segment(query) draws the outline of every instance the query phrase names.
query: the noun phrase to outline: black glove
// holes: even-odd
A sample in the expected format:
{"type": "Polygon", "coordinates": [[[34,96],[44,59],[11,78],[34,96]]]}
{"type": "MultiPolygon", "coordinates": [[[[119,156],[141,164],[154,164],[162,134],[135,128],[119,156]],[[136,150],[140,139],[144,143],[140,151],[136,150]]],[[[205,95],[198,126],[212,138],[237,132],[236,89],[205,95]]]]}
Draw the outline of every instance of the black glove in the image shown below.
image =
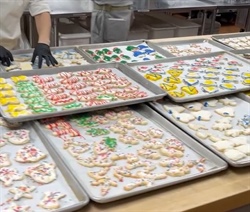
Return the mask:
{"type": "Polygon", "coordinates": [[[42,62],[44,58],[48,67],[51,63],[54,67],[58,63],[54,57],[53,57],[51,53],[50,48],[47,44],[42,43],[38,43],[34,50],[33,55],[31,62],[34,64],[36,57],[38,57],[38,68],[40,69],[42,66],[42,62]]]}
{"type": "Polygon", "coordinates": [[[9,66],[11,65],[11,61],[13,61],[13,57],[10,51],[9,51],[2,46],[0,46],[0,60],[2,64],[2,65],[9,66]]]}

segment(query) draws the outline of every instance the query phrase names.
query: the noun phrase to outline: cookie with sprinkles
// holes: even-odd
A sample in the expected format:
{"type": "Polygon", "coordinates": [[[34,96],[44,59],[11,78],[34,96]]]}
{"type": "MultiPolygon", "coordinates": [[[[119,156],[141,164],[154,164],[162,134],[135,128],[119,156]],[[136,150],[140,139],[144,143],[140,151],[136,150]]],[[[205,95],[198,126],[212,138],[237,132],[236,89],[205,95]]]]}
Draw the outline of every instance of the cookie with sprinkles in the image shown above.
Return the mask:
{"type": "Polygon", "coordinates": [[[57,209],[61,207],[59,201],[61,199],[65,197],[66,195],[60,192],[54,191],[47,191],[49,192],[44,192],[44,196],[42,200],[38,203],[38,206],[43,207],[41,208],[52,210],[57,209]]]}

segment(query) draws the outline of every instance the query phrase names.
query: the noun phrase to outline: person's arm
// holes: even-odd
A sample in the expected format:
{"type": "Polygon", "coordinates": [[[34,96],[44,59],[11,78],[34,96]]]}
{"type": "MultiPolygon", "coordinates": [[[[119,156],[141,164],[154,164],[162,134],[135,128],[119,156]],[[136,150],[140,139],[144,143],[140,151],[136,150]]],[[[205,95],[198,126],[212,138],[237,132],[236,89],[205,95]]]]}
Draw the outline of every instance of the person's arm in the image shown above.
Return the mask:
{"type": "Polygon", "coordinates": [[[38,43],[43,43],[49,45],[50,45],[50,41],[51,23],[51,18],[49,12],[45,12],[40,14],[39,14],[35,16],[35,21],[38,34],[39,38],[38,39],[38,43]]]}

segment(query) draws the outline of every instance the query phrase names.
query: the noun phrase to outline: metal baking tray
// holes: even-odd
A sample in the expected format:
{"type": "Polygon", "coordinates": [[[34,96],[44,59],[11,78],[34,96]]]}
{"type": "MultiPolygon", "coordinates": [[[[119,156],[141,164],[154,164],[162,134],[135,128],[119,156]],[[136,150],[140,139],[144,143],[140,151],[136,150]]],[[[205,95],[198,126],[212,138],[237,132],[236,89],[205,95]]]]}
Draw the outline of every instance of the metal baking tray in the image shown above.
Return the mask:
{"type": "Polygon", "coordinates": [[[245,49],[243,50],[232,50],[231,53],[232,53],[239,56],[248,61],[250,60],[250,59],[245,58],[244,55],[245,54],[250,54],[250,49],[245,49]]]}
{"type": "MultiPolygon", "coordinates": [[[[127,65],[132,69],[129,70],[138,73],[136,74],[141,76],[141,80],[143,78],[145,79],[143,75],[150,72],[143,73],[139,72],[140,71],[135,70],[137,66],[151,66],[159,64],[170,63],[174,63],[179,61],[192,60],[199,59],[197,58],[215,57],[220,55],[223,54],[235,61],[237,61],[241,63],[244,67],[239,71],[240,73],[249,71],[250,61],[245,60],[241,57],[229,52],[221,51],[223,52],[218,52],[207,54],[201,55],[198,57],[197,55],[182,57],[178,57],[166,59],[158,61],[153,61],[137,63],[131,63],[127,65]]],[[[174,101],[180,103],[185,102],[196,101],[196,100],[208,98],[213,97],[235,93],[242,91],[245,91],[250,90],[250,86],[246,86],[242,84],[240,84],[241,87],[234,90],[224,90],[220,89],[219,92],[213,93],[204,93],[196,95],[191,95],[181,98],[172,97],[172,96],[168,94],[168,97],[174,101]]],[[[159,87],[160,83],[164,82],[162,76],[162,79],[155,82],[151,81],[148,81],[149,84],[159,87]]],[[[201,86],[194,85],[199,92],[203,92],[201,86]]],[[[182,82],[183,83],[179,84],[179,87],[186,85],[182,82]]],[[[187,74],[188,70],[185,70],[183,74],[187,74]]],[[[202,71],[197,73],[202,74],[202,71]]],[[[181,77],[182,81],[185,78],[181,77]]],[[[166,68],[168,67],[164,67],[164,71],[166,68]]],[[[175,64],[171,64],[172,66],[175,64]]],[[[171,75],[167,75],[165,76],[169,76],[171,75]]],[[[223,78],[223,76],[220,77],[223,78]]],[[[241,79],[239,75],[240,80],[241,79]]],[[[199,80],[203,78],[198,79],[199,80]]]]}
{"type": "MultiPolygon", "coordinates": [[[[62,140],[58,137],[53,136],[52,131],[48,130],[45,126],[36,121],[34,126],[39,135],[43,136],[43,140],[57,152],[67,165],[70,170],[75,174],[75,176],[93,201],[100,203],[104,203],[109,202],[154,190],[191,180],[217,173],[227,168],[227,164],[222,160],[186,134],[149,107],[145,105],[137,105],[129,108],[132,109],[135,116],[147,119],[148,125],[141,126],[137,126],[136,129],[147,131],[148,128],[154,127],[158,129],[162,129],[164,133],[164,137],[162,139],[173,137],[173,136],[183,142],[185,146],[185,154],[183,158],[184,161],[190,160],[198,160],[205,157],[207,161],[205,164],[206,168],[204,172],[200,172],[192,169],[190,174],[180,177],[172,177],[168,176],[165,180],[155,181],[152,186],[142,187],[129,191],[124,191],[122,187],[134,181],[134,179],[128,179],[124,177],[123,182],[119,182],[118,187],[112,188],[106,196],[102,196],[98,188],[91,186],[89,180],[93,180],[87,175],[87,171],[96,171],[101,169],[90,169],[80,165],[72,156],[63,149],[62,140]]],[[[96,142],[100,141],[107,136],[92,137],[86,134],[85,130],[72,121],[69,122],[69,117],[61,117],[68,123],[81,133],[80,142],[85,141],[92,146],[96,142]]],[[[129,153],[134,153],[137,155],[137,148],[141,149],[144,143],[145,142],[141,141],[138,145],[131,145],[118,142],[115,152],[128,154],[129,153]]],[[[164,172],[165,168],[158,166],[154,173],[159,173],[164,172]]],[[[90,150],[81,155],[85,158],[92,155],[92,150],[90,150]]],[[[117,165],[124,166],[126,162],[122,160],[117,162],[117,165]]],[[[112,123],[103,125],[98,125],[106,128],[116,122],[112,121],[112,123]]],[[[109,136],[115,139],[118,135],[110,132],[109,136]]],[[[109,172],[108,177],[114,180],[113,173],[109,172]]],[[[157,165],[158,161],[153,162],[153,160],[147,159],[147,161],[150,161],[157,165]]],[[[96,114],[100,115],[102,111],[98,111],[96,114]]],[[[137,171],[142,169],[131,170],[133,171],[137,171]]]]}
{"type": "MultiPolygon", "coordinates": [[[[192,56],[190,55],[177,55],[171,52],[167,47],[168,46],[174,46],[183,50],[186,48],[187,49],[189,49],[191,44],[205,45],[204,46],[204,47],[211,48],[211,52],[210,53],[223,51],[229,51],[233,49],[226,46],[216,42],[212,40],[204,39],[194,39],[190,40],[172,41],[167,41],[163,42],[161,41],[153,43],[169,53],[173,55],[173,57],[179,57],[188,56],[192,56]]],[[[202,55],[200,54],[195,54],[198,55],[202,55]]],[[[204,53],[202,54],[206,54],[208,53],[204,53]]]]}
{"type": "MultiPolygon", "coordinates": [[[[19,149],[26,145],[16,145],[8,143],[5,146],[1,147],[1,153],[8,153],[12,163],[11,167],[15,168],[21,173],[28,167],[39,163],[43,161],[52,162],[56,164],[57,180],[54,181],[48,184],[44,184],[42,185],[33,181],[28,177],[26,177],[21,181],[14,181],[14,186],[25,184],[31,186],[36,186],[36,190],[30,193],[34,198],[29,200],[25,198],[20,199],[17,203],[19,205],[28,205],[35,211],[49,211],[36,206],[37,204],[44,196],[43,192],[52,191],[59,191],[67,195],[60,200],[61,208],[53,211],[60,212],[66,212],[79,210],[83,207],[88,204],[89,200],[87,195],[73,175],[68,169],[60,158],[50,145],[43,143],[41,139],[37,134],[33,127],[32,128],[32,123],[23,123],[20,127],[14,129],[25,129],[30,131],[30,144],[34,144],[34,146],[38,148],[43,152],[47,154],[46,158],[36,163],[19,163],[14,160],[15,154],[19,149]]],[[[1,204],[6,202],[4,200],[6,197],[6,200],[12,197],[8,191],[12,186],[8,187],[2,187],[1,192],[1,204]]],[[[0,126],[1,135],[2,134],[8,131],[13,130],[3,126],[0,126]]],[[[8,204],[0,205],[0,210],[8,206],[8,204]]]]}
{"type": "Polygon", "coordinates": [[[212,36],[212,39],[224,45],[230,47],[228,48],[236,49],[231,46],[227,44],[226,44],[222,41],[221,40],[221,39],[234,38],[239,38],[247,36],[250,36],[250,32],[241,32],[239,33],[225,34],[212,36]]]}
{"type": "MultiPolygon", "coordinates": [[[[175,105],[182,106],[182,105],[174,103],[166,99],[165,100],[161,100],[156,102],[150,103],[150,106],[160,113],[163,116],[172,122],[178,127],[187,133],[191,136],[196,140],[222,158],[230,164],[231,166],[236,167],[240,167],[249,166],[250,164],[250,156],[248,156],[244,159],[238,160],[240,161],[235,161],[231,160],[228,158],[222,153],[211,146],[213,142],[208,139],[202,139],[198,137],[195,133],[196,131],[193,130],[188,127],[188,123],[186,124],[176,120],[174,117],[165,110],[164,105],[168,103],[175,105]]],[[[211,129],[212,125],[212,121],[214,124],[214,122],[219,119],[223,117],[214,112],[211,112],[214,110],[209,110],[209,108],[214,109],[225,107],[220,103],[216,103],[216,107],[203,107],[203,111],[206,108],[213,114],[210,121],[200,121],[196,120],[192,121],[192,123],[205,125],[206,127],[210,127],[208,130],[212,132],[210,133],[216,137],[224,136],[223,132],[216,130],[211,129]]],[[[250,108],[250,104],[244,101],[243,100],[233,96],[229,97],[227,97],[234,100],[238,103],[237,104],[235,111],[235,117],[233,120],[233,129],[238,128],[238,121],[236,117],[241,118],[242,118],[244,114],[247,114],[247,109],[245,108],[250,108]]],[[[204,101],[199,101],[204,104],[207,100],[202,100],[204,101]]],[[[187,109],[183,112],[188,113],[187,109]]],[[[234,138],[232,137],[227,137],[230,138],[234,138]]],[[[209,98],[208,101],[211,100],[209,98]]]]}
{"type": "MultiPolygon", "coordinates": [[[[84,107],[77,109],[73,109],[63,110],[55,112],[38,114],[27,115],[27,116],[12,117],[4,111],[4,107],[0,105],[0,111],[3,117],[10,122],[20,122],[52,117],[67,115],[78,113],[98,110],[102,109],[122,106],[127,105],[136,104],[160,99],[167,95],[166,93],[156,86],[152,86],[146,79],[143,79],[138,75],[130,71],[126,65],[113,63],[111,64],[95,64],[83,66],[58,68],[38,70],[35,70],[31,72],[22,71],[18,72],[2,73],[0,77],[7,79],[8,83],[12,84],[14,87],[14,83],[10,79],[10,77],[23,75],[27,76],[40,75],[48,76],[50,75],[54,75],[61,72],[75,72],[80,71],[95,70],[99,68],[112,68],[114,72],[119,76],[128,78],[132,85],[138,85],[141,91],[144,91],[148,93],[147,97],[129,100],[122,100],[111,102],[107,104],[99,106],[84,107]]],[[[21,101],[22,98],[18,96],[21,101]]]]}
{"type": "MultiPolygon", "coordinates": [[[[88,58],[91,63],[98,63],[84,50],[91,50],[113,47],[118,47],[132,45],[137,45],[145,43],[151,48],[160,54],[165,58],[169,58],[174,56],[163,50],[153,43],[145,40],[136,40],[134,41],[116,42],[112,43],[94,44],[85,45],[81,46],[78,47],[81,52],[88,58]]],[[[128,61],[128,63],[132,62],[133,61],[128,61]]],[[[159,61],[157,60],[153,59],[156,61],[159,61]]],[[[144,60],[139,60],[142,61],[144,60]]]]}
{"type": "MultiPolygon", "coordinates": [[[[86,62],[90,64],[93,63],[89,58],[84,55],[86,54],[82,54],[82,53],[77,47],[73,46],[69,46],[65,47],[52,47],[50,48],[53,55],[53,52],[58,52],[63,51],[72,50],[80,54],[86,62]]],[[[30,58],[30,62],[31,60],[34,49],[27,49],[25,50],[17,50],[11,51],[12,54],[14,58],[17,57],[21,57],[21,56],[25,57],[30,58]]],[[[49,67],[45,64],[45,60],[43,60],[43,69],[46,68],[53,68],[53,66],[49,67]]],[[[6,72],[6,67],[2,65],[0,65],[0,70],[6,72]]],[[[36,70],[39,68],[35,67],[31,70],[36,70]]],[[[14,70],[12,71],[9,72],[20,71],[22,70],[20,70],[14,70]]],[[[71,65],[73,66],[68,66],[70,67],[79,66],[77,65],[71,65]]],[[[26,71],[30,71],[28,70],[23,70],[26,71]]]]}
{"type": "Polygon", "coordinates": [[[250,103],[250,91],[246,92],[244,92],[237,94],[237,96],[245,101],[250,103]],[[247,93],[249,94],[246,94],[247,93]]]}

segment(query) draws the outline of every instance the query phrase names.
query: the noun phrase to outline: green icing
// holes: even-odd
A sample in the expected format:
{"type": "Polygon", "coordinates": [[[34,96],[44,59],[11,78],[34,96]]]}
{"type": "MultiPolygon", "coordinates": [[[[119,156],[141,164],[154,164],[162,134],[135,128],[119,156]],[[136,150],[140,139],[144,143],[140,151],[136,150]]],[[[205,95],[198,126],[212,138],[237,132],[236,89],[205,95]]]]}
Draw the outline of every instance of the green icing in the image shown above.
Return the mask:
{"type": "Polygon", "coordinates": [[[116,140],[117,142],[116,138],[113,138],[108,137],[104,138],[104,141],[107,146],[111,149],[114,149],[117,145],[117,144],[116,140]]]}
{"type": "Polygon", "coordinates": [[[105,135],[109,134],[109,131],[107,129],[99,128],[92,128],[86,131],[86,132],[92,136],[94,137],[98,136],[105,135]]]}

